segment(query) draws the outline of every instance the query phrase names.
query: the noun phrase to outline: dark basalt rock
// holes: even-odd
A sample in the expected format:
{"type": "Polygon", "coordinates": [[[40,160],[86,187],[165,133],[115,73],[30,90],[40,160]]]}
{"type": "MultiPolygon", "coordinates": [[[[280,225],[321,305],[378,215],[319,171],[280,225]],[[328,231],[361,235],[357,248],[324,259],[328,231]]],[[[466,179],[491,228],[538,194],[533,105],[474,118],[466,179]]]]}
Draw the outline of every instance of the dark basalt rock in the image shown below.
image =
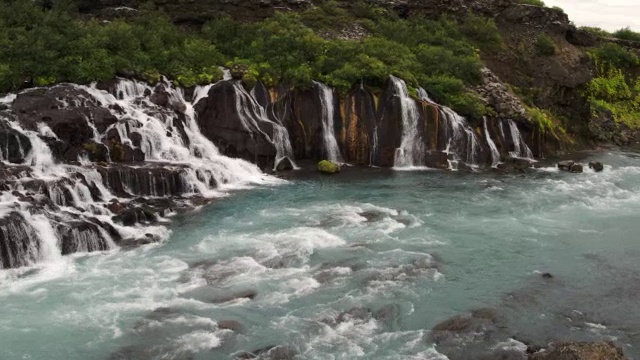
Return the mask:
{"type": "Polygon", "coordinates": [[[254,300],[257,296],[257,292],[253,290],[244,290],[246,291],[242,291],[225,296],[219,297],[213,299],[212,298],[210,302],[216,304],[230,302],[236,300],[245,299],[254,300]]]}
{"type": "Polygon", "coordinates": [[[529,355],[528,360],[628,360],[621,348],[610,342],[577,343],[561,343],[552,345],[550,349],[542,351],[529,355]]]}
{"type": "Polygon", "coordinates": [[[155,163],[151,164],[147,163],[144,167],[123,165],[97,166],[96,169],[102,177],[105,184],[111,192],[120,197],[143,196],[179,196],[187,192],[182,177],[187,168],[171,164],[167,164],[155,163]]]}
{"type": "Polygon", "coordinates": [[[230,330],[236,333],[243,333],[245,329],[243,325],[239,322],[234,320],[222,320],[217,322],[218,328],[224,330],[230,330]]]}
{"type": "Polygon", "coordinates": [[[294,169],[293,164],[289,158],[283,158],[285,159],[280,160],[276,166],[276,171],[280,172],[281,171],[285,171],[292,170],[294,169]]]}
{"type": "Polygon", "coordinates": [[[566,171],[570,171],[571,165],[572,167],[575,163],[576,162],[569,160],[565,160],[567,161],[562,161],[557,164],[557,167],[561,170],[566,171]]]}
{"type": "Polygon", "coordinates": [[[223,154],[232,157],[238,157],[254,163],[263,169],[272,169],[276,154],[276,150],[269,136],[273,134],[273,124],[260,118],[257,113],[251,110],[251,104],[246,104],[247,99],[239,94],[242,90],[235,87],[242,86],[232,81],[222,81],[211,87],[207,97],[199,101],[195,106],[199,126],[203,134],[215,144],[223,154]],[[248,110],[243,114],[239,114],[236,108],[236,102],[242,102],[248,110]]]}
{"type": "Polygon", "coordinates": [[[8,123],[9,119],[4,117],[4,115],[0,114],[0,157],[11,163],[20,164],[24,162],[25,158],[31,150],[32,145],[29,139],[23,134],[12,128],[8,123]]]}
{"type": "Polygon", "coordinates": [[[110,249],[109,240],[107,236],[116,243],[120,241],[120,235],[113,227],[94,218],[90,220],[78,220],[68,221],[59,224],[57,231],[60,237],[61,245],[62,255],[66,255],[79,252],[87,252],[104,251],[110,249]]]}
{"type": "Polygon", "coordinates": [[[29,225],[21,214],[17,212],[11,212],[0,220],[0,267],[5,269],[25,266],[33,263],[37,260],[39,251],[39,244],[37,235],[35,229],[29,225]]]}
{"type": "Polygon", "coordinates": [[[445,341],[450,337],[462,334],[468,334],[476,332],[480,333],[496,329],[499,320],[496,311],[492,309],[477,309],[468,314],[461,315],[453,317],[442,322],[433,327],[430,336],[433,341],[437,343],[445,341]]]}
{"type": "MultiPolygon", "coordinates": [[[[46,124],[59,139],[53,147],[55,156],[59,159],[67,160],[80,153],[83,145],[92,141],[94,136],[93,130],[87,121],[93,122],[100,133],[104,132],[109,126],[118,120],[108,109],[103,107],[85,91],[69,84],[63,84],[48,88],[40,88],[28,90],[17,95],[16,99],[13,104],[13,109],[21,125],[28,130],[38,131],[38,123],[46,124]]],[[[50,138],[48,142],[56,142],[50,138]]]]}
{"type": "Polygon", "coordinates": [[[602,172],[604,169],[604,165],[600,162],[590,162],[589,164],[589,168],[594,170],[596,172],[602,172]]]}
{"type": "Polygon", "coordinates": [[[582,173],[583,171],[583,166],[579,164],[574,164],[569,168],[569,172],[574,173],[582,173]]]}

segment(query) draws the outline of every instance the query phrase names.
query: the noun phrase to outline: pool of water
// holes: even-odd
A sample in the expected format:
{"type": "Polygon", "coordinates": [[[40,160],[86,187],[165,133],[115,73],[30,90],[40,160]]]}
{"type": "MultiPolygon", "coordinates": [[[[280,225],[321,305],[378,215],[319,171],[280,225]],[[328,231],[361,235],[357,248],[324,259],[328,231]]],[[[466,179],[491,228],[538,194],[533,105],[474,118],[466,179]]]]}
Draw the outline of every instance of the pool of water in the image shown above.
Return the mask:
{"type": "Polygon", "coordinates": [[[33,268],[0,272],[0,359],[226,359],[273,346],[281,346],[262,358],[333,359],[477,359],[502,350],[523,355],[523,343],[543,345],[556,340],[613,340],[632,358],[640,358],[640,240],[640,157],[633,153],[611,152],[590,156],[607,164],[603,173],[568,174],[549,167],[525,175],[471,174],[437,171],[402,172],[385,169],[348,168],[338,176],[321,176],[301,170],[289,176],[288,184],[237,192],[199,210],[174,217],[169,227],[171,235],[167,242],[135,249],[69,257],[33,268]],[[441,322],[480,309],[491,312],[491,320],[468,332],[434,336],[433,327],[441,322]]]}

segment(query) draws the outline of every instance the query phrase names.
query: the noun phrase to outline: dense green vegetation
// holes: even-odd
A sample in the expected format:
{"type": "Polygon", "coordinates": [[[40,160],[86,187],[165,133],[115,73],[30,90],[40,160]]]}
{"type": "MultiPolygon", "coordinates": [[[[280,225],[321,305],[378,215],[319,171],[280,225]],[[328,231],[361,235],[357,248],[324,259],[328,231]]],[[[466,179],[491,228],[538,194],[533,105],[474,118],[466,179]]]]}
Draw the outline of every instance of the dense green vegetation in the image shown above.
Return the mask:
{"type": "Polygon", "coordinates": [[[585,92],[590,102],[592,110],[596,116],[600,113],[611,114],[616,121],[633,128],[640,127],[640,79],[633,75],[631,70],[640,64],[638,56],[615,44],[605,44],[590,53],[595,60],[598,68],[598,75],[589,83],[585,92]]]}
{"type": "Polygon", "coordinates": [[[640,41],[640,34],[639,32],[635,32],[630,29],[630,27],[626,27],[619,30],[613,33],[613,36],[620,39],[632,41],[640,41]]]}
{"type": "Polygon", "coordinates": [[[207,23],[200,31],[184,31],[176,27],[163,14],[144,8],[133,16],[109,22],[86,19],[77,15],[72,6],[62,6],[63,0],[51,9],[29,0],[0,2],[0,92],[33,85],[46,85],[64,81],[82,83],[111,79],[117,75],[138,77],[154,83],[162,74],[186,87],[214,81],[221,77],[220,66],[245,65],[249,70],[245,77],[246,82],[264,81],[268,86],[282,83],[298,87],[310,86],[313,80],[322,81],[343,92],[360,83],[375,89],[384,86],[389,75],[395,75],[406,80],[411,89],[422,86],[437,99],[465,115],[478,118],[486,111],[476,96],[466,90],[467,86],[479,83],[481,63],[478,52],[499,50],[503,45],[494,21],[471,14],[459,22],[445,16],[435,21],[420,18],[400,19],[393,13],[360,2],[344,10],[331,1],[302,13],[282,13],[260,22],[244,23],[223,17],[207,23]],[[335,24],[348,24],[359,26],[368,35],[363,38],[342,39],[335,24]]]}
{"type": "Polygon", "coordinates": [[[544,7],[545,5],[545,3],[541,0],[517,0],[518,3],[532,5],[544,7]]]}

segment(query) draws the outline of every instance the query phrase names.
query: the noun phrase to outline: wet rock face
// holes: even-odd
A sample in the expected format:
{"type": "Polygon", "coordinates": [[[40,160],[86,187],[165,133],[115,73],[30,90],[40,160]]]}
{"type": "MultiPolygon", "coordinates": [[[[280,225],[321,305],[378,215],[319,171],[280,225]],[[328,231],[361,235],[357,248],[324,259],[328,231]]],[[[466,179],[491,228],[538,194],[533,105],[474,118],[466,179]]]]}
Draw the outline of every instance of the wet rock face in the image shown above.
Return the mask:
{"type": "Polygon", "coordinates": [[[25,158],[30,152],[32,145],[28,138],[23,134],[17,131],[10,126],[8,122],[9,120],[8,115],[0,114],[0,158],[14,164],[20,164],[24,162],[25,158]]]}
{"type": "Polygon", "coordinates": [[[554,345],[549,349],[533,354],[528,357],[529,360],[628,360],[621,349],[612,343],[597,342],[595,343],[562,343],[554,345]]]}
{"type": "Polygon", "coordinates": [[[188,169],[186,166],[182,167],[171,164],[148,164],[144,167],[123,165],[97,166],[96,169],[103,179],[103,181],[110,191],[120,197],[143,196],[180,196],[188,191],[183,180],[184,175],[188,169]]]}
{"type": "Polygon", "coordinates": [[[195,106],[199,126],[203,134],[215,144],[224,155],[241,158],[254,163],[264,169],[272,169],[276,154],[276,148],[269,138],[274,132],[272,124],[259,118],[256,113],[257,109],[251,109],[245,98],[242,97],[233,81],[222,81],[210,88],[208,97],[201,100],[195,106]],[[245,111],[240,114],[236,105],[240,103],[245,111]]]}
{"type": "Polygon", "coordinates": [[[106,108],[102,107],[85,91],[67,83],[53,87],[34,89],[18,94],[13,105],[13,109],[19,122],[25,129],[40,132],[39,122],[49,127],[58,139],[52,139],[48,141],[57,143],[54,154],[60,159],[71,159],[82,150],[83,145],[92,141],[94,137],[94,131],[89,122],[93,123],[99,132],[104,132],[108,126],[116,122],[116,117],[106,108]]]}
{"type": "Polygon", "coordinates": [[[24,217],[19,213],[13,212],[0,220],[0,269],[14,268],[28,265],[33,263],[37,260],[40,247],[38,241],[32,241],[38,238],[35,229],[25,221],[24,217]]]}

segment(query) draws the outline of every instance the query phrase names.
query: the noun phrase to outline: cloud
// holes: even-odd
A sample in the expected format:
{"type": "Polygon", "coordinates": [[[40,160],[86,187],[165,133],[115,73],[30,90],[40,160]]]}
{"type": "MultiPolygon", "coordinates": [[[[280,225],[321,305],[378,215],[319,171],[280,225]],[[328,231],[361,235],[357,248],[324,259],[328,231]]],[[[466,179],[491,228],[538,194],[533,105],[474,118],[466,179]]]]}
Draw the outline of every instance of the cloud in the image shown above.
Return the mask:
{"type": "Polygon", "coordinates": [[[546,6],[558,6],[564,9],[574,23],[579,26],[597,26],[609,31],[614,31],[628,26],[636,31],[640,31],[640,2],[637,0],[545,0],[546,6]]]}

